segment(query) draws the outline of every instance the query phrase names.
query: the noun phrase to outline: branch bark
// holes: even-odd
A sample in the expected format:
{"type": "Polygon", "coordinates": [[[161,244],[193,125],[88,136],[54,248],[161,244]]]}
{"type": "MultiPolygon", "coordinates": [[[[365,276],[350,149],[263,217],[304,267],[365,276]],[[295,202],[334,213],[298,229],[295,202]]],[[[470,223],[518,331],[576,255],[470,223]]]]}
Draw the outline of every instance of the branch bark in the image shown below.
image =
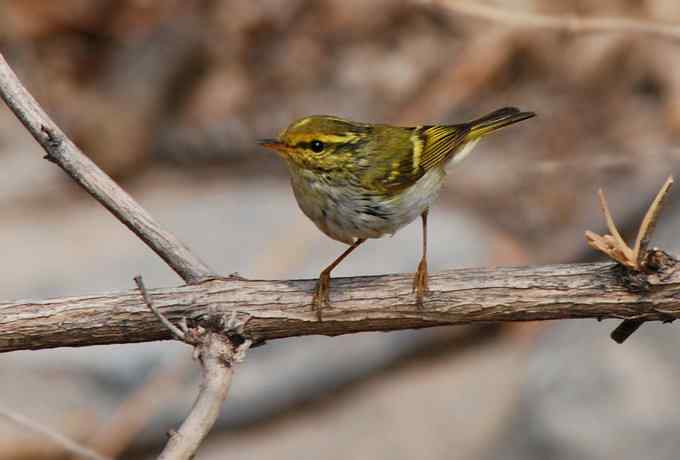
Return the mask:
{"type": "MultiPolygon", "coordinates": [[[[199,324],[214,329],[215,318],[234,312],[250,317],[244,327],[243,335],[257,342],[287,337],[319,334],[332,336],[367,331],[382,331],[479,322],[549,320],[576,318],[610,318],[666,321],[680,317],[680,271],[676,262],[657,274],[632,274],[615,263],[570,264],[523,268],[462,269],[432,274],[430,280],[431,295],[426,299],[423,310],[416,309],[411,291],[412,274],[333,279],[331,291],[331,307],[324,311],[324,321],[318,322],[310,306],[315,280],[253,281],[230,279],[214,279],[199,284],[148,291],[154,303],[168,319],[175,323],[186,317],[190,326],[199,324]],[[643,293],[634,288],[641,283],[648,287],[643,293]]],[[[136,291],[35,301],[0,302],[0,352],[19,350],[151,341],[171,338],[169,331],[149,311],[140,293],[136,291]]]]}

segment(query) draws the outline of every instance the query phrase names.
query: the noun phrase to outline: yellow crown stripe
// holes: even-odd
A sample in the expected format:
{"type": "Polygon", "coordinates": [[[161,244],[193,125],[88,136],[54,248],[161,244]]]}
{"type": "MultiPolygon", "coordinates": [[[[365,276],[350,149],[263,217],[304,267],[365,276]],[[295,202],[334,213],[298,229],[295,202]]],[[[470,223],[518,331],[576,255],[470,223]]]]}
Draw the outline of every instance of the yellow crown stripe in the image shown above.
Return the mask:
{"type": "Polygon", "coordinates": [[[341,134],[330,134],[308,133],[302,133],[300,134],[296,134],[292,136],[295,143],[310,142],[314,140],[318,140],[327,143],[352,143],[360,140],[362,136],[353,133],[341,134]]]}
{"type": "Polygon", "coordinates": [[[313,117],[308,117],[304,118],[295,123],[287,129],[294,129],[299,128],[309,123],[313,120],[313,117]]]}

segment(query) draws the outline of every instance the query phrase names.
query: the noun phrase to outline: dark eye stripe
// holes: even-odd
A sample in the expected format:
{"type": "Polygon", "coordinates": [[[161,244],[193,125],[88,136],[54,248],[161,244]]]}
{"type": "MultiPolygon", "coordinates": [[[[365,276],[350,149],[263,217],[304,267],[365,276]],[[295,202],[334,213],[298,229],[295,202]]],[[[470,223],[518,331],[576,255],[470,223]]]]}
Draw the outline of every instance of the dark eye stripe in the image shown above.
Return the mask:
{"type": "Polygon", "coordinates": [[[294,147],[299,148],[311,150],[316,153],[319,153],[323,151],[325,147],[324,143],[318,140],[311,140],[313,141],[305,142],[301,142],[297,143],[294,147]]]}
{"type": "Polygon", "coordinates": [[[302,141],[292,145],[295,148],[311,150],[316,153],[319,153],[330,148],[344,148],[354,150],[368,142],[368,139],[358,138],[348,142],[323,142],[317,139],[310,141],[302,141]]]}

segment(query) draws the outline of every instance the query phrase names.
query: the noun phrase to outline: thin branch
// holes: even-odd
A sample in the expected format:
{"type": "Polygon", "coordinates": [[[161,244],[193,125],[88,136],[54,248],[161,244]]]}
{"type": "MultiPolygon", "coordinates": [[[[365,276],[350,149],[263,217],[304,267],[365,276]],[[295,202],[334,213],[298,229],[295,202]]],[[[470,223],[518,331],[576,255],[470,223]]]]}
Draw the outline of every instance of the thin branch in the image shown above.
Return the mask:
{"type": "Polygon", "coordinates": [[[234,348],[229,339],[219,333],[207,332],[200,344],[196,348],[198,358],[201,362],[202,376],[200,390],[196,400],[189,414],[180,427],[178,431],[172,433],[169,440],[158,460],[170,460],[191,459],[216,421],[223,403],[227,396],[231,384],[233,372],[233,364],[236,360],[234,348]]]}
{"type": "Polygon", "coordinates": [[[191,284],[215,276],[214,272],[210,269],[171,234],[160,227],[147,211],[81,152],[78,148],[49,117],[18,79],[0,53],[0,96],[41,146],[47,153],[45,158],[59,165],[68,175],[85,189],[117,218],[138,236],[168,264],[186,283],[191,284]]]}
{"type": "Polygon", "coordinates": [[[136,276],[134,280],[147,306],[157,318],[171,333],[176,339],[183,342],[187,340],[187,336],[185,332],[171,322],[155,307],[147,290],[144,284],[141,276],[136,276]]]}
{"type": "Polygon", "coordinates": [[[607,17],[585,18],[572,15],[563,15],[555,16],[504,9],[489,5],[467,0],[419,0],[418,3],[438,6],[444,8],[450,12],[515,27],[526,28],[545,29],[571,33],[633,33],[651,36],[676,42],[680,42],[680,25],[671,24],[616,17],[607,17]]]}
{"type": "MultiPolygon", "coordinates": [[[[412,274],[332,279],[331,308],[326,309],[323,322],[317,321],[310,304],[315,280],[257,281],[216,279],[196,285],[150,290],[156,306],[173,324],[187,318],[190,326],[200,324],[208,328],[214,327],[215,317],[235,311],[251,317],[243,329],[243,335],[256,341],[315,334],[336,335],[368,331],[381,331],[480,322],[546,320],[577,318],[634,318],[648,320],[664,320],[680,317],[680,272],[669,258],[668,267],[651,274],[640,274],[652,288],[644,296],[632,289],[626,272],[619,265],[608,263],[572,264],[519,268],[461,269],[432,274],[430,281],[431,294],[426,300],[422,311],[416,309],[411,291],[412,274]]],[[[151,341],[171,338],[167,328],[157,321],[135,289],[127,292],[36,301],[0,302],[0,353],[15,350],[151,341]]]]}
{"type": "Polygon", "coordinates": [[[64,435],[37,423],[19,414],[4,408],[0,408],[0,416],[19,426],[44,436],[50,439],[69,453],[83,459],[90,460],[112,460],[82,446],[64,435]]]}

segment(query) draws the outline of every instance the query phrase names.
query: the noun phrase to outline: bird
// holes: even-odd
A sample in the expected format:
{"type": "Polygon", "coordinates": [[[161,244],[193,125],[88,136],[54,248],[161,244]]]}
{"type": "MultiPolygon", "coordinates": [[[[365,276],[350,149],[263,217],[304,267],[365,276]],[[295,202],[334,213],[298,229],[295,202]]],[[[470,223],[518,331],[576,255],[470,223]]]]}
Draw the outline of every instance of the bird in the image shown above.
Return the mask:
{"type": "Polygon", "coordinates": [[[320,273],[314,291],[311,306],[320,322],[324,310],[330,306],[330,293],[331,272],[351,253],[369,239],[390,235],[420,217],[422,225],[422,254],[412,284],[416,307],[421,308],[428,292],[427,241],[427,221],[429,209],[435,201],[445,181],[446,167],[464,159],[482,138],[498,130],[535,116],[534,112],[522,111],[514,107],[505,107],[464,123],[407,127],[357,122],[330,115],[312,115],[294,121],[275,138],[257,140],[258,144],[274,151],[284,160],[289,170],[291,186],[299,208],[328,237],[348,245],[347,249],[320,273]]]}

